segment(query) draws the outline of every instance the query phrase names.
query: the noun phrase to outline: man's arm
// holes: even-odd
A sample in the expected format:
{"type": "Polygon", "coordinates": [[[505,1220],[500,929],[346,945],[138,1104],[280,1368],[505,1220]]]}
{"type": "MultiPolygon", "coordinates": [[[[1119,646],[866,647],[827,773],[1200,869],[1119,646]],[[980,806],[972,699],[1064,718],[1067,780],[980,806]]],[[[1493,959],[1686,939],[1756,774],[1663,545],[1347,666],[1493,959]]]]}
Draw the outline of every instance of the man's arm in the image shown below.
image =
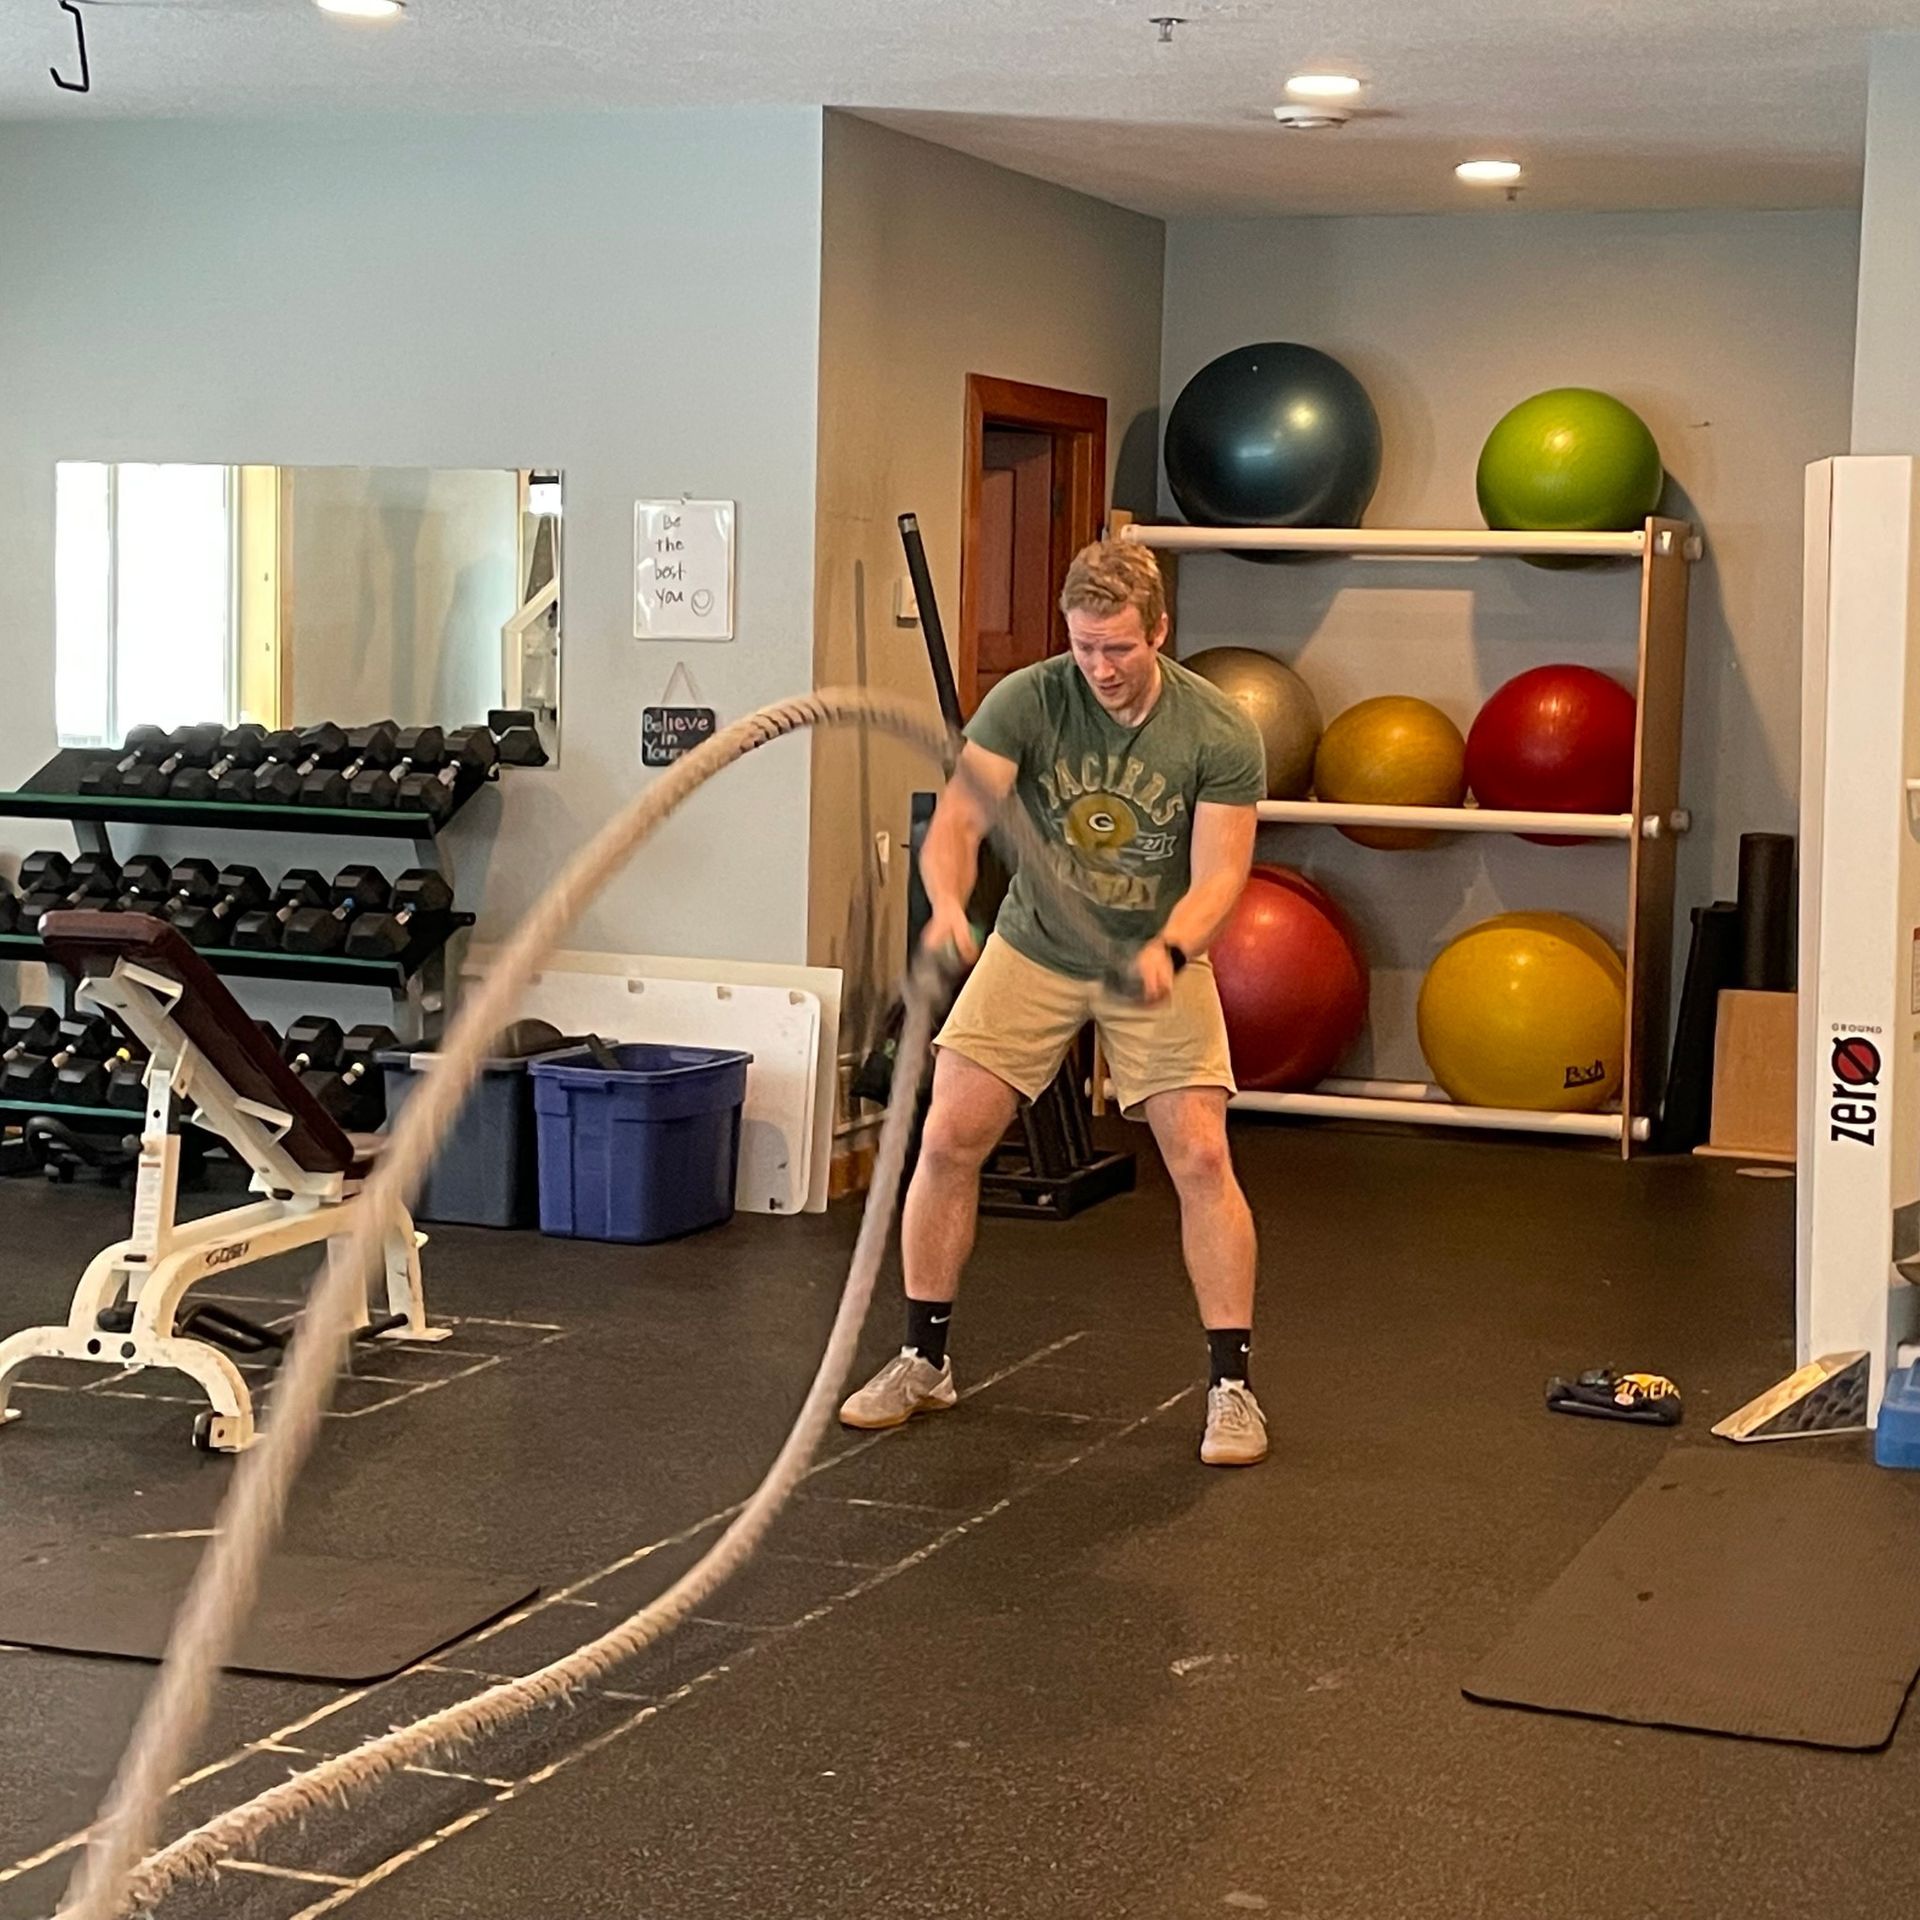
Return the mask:
{"type": "Polygon", "coordinates": [[[1012,790],[1018,773],[1017,763],[969,742],[963,749],[955,774],[941,795],[920,852],[920,875],[931,909],[923,944],[935,951],[949,942],[967,964],[978,958],[978,947],[968,921],[967,908],[977,878],[979,849],[997,811],[1012,790]]]}
{"type": "Polygon", "coordinates": [[[1204,955],[1232,913],[1250,873],[1258,821],[1255,807],[1201,802],[1195,809],[1189,889],[1173,907],[1159,937],[1142,948],[1137,964],[1145,996],[1150,1002],[1164,999],[1171,988],[1174,969],[1170,949],[1177,948],[1188,960],[1204,955]]]}

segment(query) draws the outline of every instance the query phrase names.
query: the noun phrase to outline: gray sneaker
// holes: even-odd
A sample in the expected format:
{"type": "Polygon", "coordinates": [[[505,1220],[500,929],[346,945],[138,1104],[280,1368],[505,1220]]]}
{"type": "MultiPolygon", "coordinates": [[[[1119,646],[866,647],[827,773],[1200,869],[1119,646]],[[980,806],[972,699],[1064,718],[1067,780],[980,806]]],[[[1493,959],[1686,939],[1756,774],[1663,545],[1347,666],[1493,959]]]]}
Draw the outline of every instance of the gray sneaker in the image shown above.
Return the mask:
{"type": "Polygon", "coordinates": [[[1263,1460],[1269,1451],[1266,1419],[1251,1390],[1241,1382],[1227,1382],[1209,1389],[1206,1427],[1200,1450],[1201,1461],[1212,1466],[1250,1466],[1263,1460]]]}
{"type": "Polygon", "coordinates": [[[904,1348],[864,1386],[848,1397],[838,1413],[842,1425],[863,1430],[882,1430],[903,1426],[917,1413],[952,1409],[957,1400],[949,1357],[937,1370],[910,1348],[904,1348]]]}

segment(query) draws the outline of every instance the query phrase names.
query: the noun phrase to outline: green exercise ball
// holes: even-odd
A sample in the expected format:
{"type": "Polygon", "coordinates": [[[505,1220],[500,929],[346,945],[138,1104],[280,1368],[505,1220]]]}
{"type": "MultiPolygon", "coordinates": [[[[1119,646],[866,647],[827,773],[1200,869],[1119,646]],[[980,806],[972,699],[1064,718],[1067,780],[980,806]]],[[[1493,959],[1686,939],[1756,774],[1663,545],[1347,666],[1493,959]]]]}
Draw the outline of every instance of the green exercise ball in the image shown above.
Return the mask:
{"type": "Polygon", "coordinates": [[[1539,393],[1517,405],[1496,424],[1481,451],[1476,478],[1478,500],[1487,525],[1492,529],[1558,532],[1634,531],[1656,510],[1665,480],[1660,454],[1650,430],[1633,410],[1606,393],[1570,386],[1539,393]]]}

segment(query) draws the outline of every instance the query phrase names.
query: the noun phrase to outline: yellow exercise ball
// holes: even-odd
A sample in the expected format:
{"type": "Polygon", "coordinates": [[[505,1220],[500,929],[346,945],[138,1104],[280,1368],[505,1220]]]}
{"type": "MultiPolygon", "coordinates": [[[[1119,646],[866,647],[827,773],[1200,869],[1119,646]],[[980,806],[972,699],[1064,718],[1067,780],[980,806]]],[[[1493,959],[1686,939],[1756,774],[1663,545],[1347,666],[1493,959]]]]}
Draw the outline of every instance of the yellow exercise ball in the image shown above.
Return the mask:
{"type": "MultiPolygon", "coordinates": [[[[1343,712],[1324,732],[1315,759],[1314,786],[1321,801],[1349,804],[1458,807],[1466,795],[1465,742],[1461,732],[1445,714],[1426,701],[1406,696],[1383,696],[1365,700],[1343,712]]],[[[1440,835],[1435,831],[1345,826],[1340,830],[1360,845],[1387,850],[1412,850],[1432,845],[1440,835]]]]}
{"type": "Polygon", "coordinates": [[[1482,922],[1451,942],[1427,972],[1418,1003],[1418,1038],[1438,1084],[1461,1104],[1533,1111],[1592,1112],[1604,1107],[1620,1093],[1625,1049],[1626,976],[1622,961],[1606,939],[1578,920],[1554,912],[1509,913],[1482,922]]]}

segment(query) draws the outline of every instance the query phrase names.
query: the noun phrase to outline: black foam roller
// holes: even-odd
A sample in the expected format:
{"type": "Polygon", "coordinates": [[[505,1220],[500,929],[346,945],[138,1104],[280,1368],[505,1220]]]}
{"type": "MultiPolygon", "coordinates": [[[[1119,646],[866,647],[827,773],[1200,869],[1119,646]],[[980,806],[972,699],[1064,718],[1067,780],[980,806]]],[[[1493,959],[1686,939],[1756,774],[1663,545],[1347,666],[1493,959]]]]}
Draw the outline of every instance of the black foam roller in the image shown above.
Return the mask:
{"type": "Polygon", "coordinates": [[[1750,833],[1740,839],[1738,896],[1740,961],[1738,985],[1749,990],[1780,992],[1792,990],[1794,970],[1794,838],[1785,834],[1750,833]]]}
{"type": "Polygon", "coordinates": [[[1657,1152],[1688,1152],[1709,1138],[1719,994],[1738,983],[1740,958],[1740,913],[1737,904],[1718,902],[1711,906],[1692,910],[1693,931],[1681,998],[1665,1101],[1651,1144],[1657,1152]]]}

